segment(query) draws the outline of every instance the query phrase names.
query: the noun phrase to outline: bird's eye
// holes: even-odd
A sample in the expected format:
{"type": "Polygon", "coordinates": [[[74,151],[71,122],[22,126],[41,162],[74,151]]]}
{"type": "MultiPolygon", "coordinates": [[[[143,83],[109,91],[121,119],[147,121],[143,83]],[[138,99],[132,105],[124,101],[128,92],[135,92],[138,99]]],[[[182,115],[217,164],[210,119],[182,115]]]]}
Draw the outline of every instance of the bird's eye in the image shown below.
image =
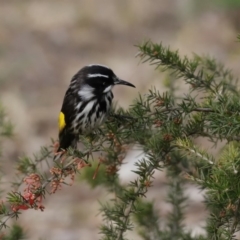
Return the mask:
{"type": "Polygon", "coordinates": [[[106,82],[102,82],[102,85],[105,86],[106,84],[106,82]]]}

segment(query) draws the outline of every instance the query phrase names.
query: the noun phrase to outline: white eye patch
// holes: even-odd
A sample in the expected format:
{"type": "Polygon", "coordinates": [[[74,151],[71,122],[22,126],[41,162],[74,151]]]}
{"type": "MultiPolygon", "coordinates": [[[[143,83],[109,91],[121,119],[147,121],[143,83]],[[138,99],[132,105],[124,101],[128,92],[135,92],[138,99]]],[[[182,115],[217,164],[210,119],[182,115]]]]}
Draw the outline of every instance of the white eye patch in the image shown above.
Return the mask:
{"type": "Polygon", "coordinates": [[[103,92],[103,93],[107,93],[107,92],[111,91],[112,87],[112,85],[111,85],[107,87],[106,87],[103,92]]]}
{"type": "Polygon", "coordinates": [[[82,88],[78,91],[78,95],[84,100],[87,101],[95,97],[94,92],[94,88],[93,88],[90,86],[86,84],[87,85],[83,85],[83,87],[80,87],[82,88]]]}

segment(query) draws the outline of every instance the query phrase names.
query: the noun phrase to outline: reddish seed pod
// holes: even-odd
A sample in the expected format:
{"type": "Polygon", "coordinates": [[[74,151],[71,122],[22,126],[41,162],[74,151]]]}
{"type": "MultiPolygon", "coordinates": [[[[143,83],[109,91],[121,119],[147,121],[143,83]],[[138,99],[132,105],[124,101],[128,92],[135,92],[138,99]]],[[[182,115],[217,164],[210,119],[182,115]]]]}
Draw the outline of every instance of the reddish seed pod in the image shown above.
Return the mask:
{"type": "Polygon", "coordinates": [[[165,134],[163,137],[164,141],[168,141],[168,142],[172,140],[172,135],[170,134],[165,134]]]}

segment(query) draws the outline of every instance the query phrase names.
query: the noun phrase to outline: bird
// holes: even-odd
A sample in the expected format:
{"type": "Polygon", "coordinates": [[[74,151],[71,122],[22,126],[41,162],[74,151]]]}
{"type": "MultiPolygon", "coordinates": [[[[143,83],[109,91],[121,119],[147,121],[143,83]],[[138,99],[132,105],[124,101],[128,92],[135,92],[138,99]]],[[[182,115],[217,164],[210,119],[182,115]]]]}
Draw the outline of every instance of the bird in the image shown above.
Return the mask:
{"type": "Polygon", "coordinates": [[[56,154],[60,152],[65,151],[70,147],[75,149],[80,135],[85,135],[90,133],[99,127],[105,120],[110,111],[113,98],[112,88],[116,85],[123,85],[136,88],[133,84],[119,78],[109,67],[98,64],[91,64],[80,69],[72,78],[64,97],[62,107],[58,117],[59,137],[58,149],[56,154]]]}

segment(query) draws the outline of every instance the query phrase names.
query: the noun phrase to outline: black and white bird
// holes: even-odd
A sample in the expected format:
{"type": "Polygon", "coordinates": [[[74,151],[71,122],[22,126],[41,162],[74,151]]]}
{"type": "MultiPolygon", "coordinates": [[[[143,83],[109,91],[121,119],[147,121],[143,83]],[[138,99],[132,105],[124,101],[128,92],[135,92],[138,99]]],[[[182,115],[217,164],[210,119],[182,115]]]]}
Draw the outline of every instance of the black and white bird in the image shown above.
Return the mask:
{"type": "Polygon", "coordinates": [[[111,107],[113,97],[112,88],[116,85],[124,85],[134,87],[134,85],[117,77],[111,69],[102,65],[95,64],[91,65],[85,66],[74,75],[66,92],[63,102],[58,121],[59,129],[59,145],[58,152],[65,150],[71,146],[71,147],[75,148],[80,134],[87,134],[100,126],[104,121],[111,107]]]}

